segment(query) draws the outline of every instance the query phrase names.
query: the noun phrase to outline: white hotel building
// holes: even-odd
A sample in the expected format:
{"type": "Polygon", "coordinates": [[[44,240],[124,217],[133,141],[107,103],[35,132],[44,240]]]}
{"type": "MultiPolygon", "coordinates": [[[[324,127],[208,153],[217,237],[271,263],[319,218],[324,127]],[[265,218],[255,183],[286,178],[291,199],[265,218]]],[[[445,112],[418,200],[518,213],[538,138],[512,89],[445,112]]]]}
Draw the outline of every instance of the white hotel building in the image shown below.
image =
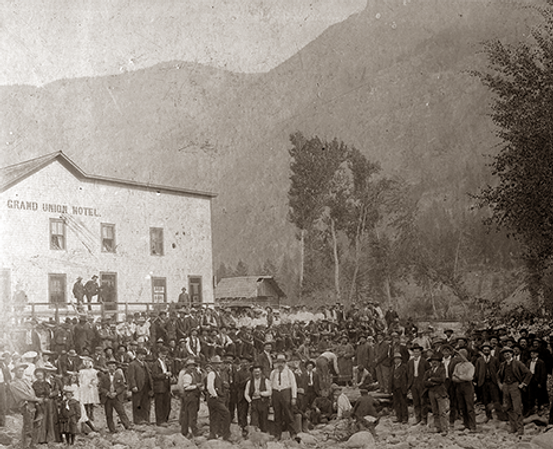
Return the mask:
{"type": "Polygon", "coordinates": [[[191,299],[196,302],[213,302],[211,201],[215,194],[121,180],[86,174],[65,155],[59,152],[0,169],[1,277],[0,293],[4,304],[26,295],[29,303],[48,303],[42,308],[65,307],[73,300],[72,287],[78,276],[83,277],[83,284],[96,274],[107,301],[119,303],[155,303],[176,301],[182,287],[186,287],[191,299]]]}

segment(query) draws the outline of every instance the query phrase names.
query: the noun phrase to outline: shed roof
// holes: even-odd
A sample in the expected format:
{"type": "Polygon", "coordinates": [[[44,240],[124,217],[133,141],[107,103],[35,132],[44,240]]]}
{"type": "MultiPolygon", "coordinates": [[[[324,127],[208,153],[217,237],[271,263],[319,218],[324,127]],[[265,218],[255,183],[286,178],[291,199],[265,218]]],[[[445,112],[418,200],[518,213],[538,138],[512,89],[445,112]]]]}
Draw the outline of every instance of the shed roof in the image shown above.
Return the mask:
{"type": "Polygon", "coordinates": [[[13,186],[55,161],[58,161],[77,177],[81,179],[145,190],[212,198],[217,195],[213,193],[198,191],[175,187],[151,184],[87,174],[79,167],[66,155],[63,152],[59,151],[13,165],[0,168],[0,192],[3,192],[13,186]]]}
{"type": "Polygon", "coordinates": [[[247,298],[254,299],[258,297],[259,285],[262,283],[269,283],[277,294],[279,298],[286,296],[272,276],[248,276],[244,277],[239,277],[225,278],[221,279],[216,288],[215,295],[215,299],[230,298],[247,298]]]}

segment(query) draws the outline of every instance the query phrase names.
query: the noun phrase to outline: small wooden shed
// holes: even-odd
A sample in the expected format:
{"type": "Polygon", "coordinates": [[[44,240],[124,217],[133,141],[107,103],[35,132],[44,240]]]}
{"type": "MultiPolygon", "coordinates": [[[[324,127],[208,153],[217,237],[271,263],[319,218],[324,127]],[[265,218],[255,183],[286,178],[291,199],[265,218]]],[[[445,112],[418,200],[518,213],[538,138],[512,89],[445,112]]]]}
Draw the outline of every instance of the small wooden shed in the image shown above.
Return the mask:
{"type": "Polygon", "coordinates": [[[229,305],[236,304],[255,304],[261,306],[279,307],[281,299],[286,298],[285,294],[272,276],[248,276],[244,277],[240,277],[224,278],[219,281],[215,291],[215,296],[216,302],[229,305]]]}

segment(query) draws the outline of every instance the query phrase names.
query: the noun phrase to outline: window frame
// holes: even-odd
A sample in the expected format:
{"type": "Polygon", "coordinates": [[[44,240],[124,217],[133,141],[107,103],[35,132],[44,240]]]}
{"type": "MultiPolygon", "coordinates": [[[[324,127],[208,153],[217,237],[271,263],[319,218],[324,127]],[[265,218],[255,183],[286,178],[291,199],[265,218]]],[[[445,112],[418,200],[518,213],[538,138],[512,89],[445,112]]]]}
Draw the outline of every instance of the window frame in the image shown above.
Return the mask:
{"type": "Polygon", "coordinates": [[[59,251],[64,251],[67,249],[66,228],[66,224],[64,218],[49,218],[49,240],[50,250],[59,251]],[[53,240],[53,236],[60,236],[61,235],[63,244],[61,248],[54,247],[53,240]],[[62,224],[62,234],[53,234],[53,224],[62,224]]]}
{"type": "Polygon", "coordinates": [[[160,227],[150,227],[150,255],[155,256],[161,257],[164,256],[164,228],[160,227]],[[160,242],[161,249],[160,253],[154,252],[154,233],[159,231],[160,232],[161,240],[161,244],[160,242]]]}
{"type": "Polygon", "coordinates": [[[101,252],[106,253],[116,253],[116,239],[115,224],[109,223],[101,223],[101,252]],[[111,228],[113,233],[113,249],[111,250],[105,249],[104,244],[104,229],[108,229],[111,228]]]}
{"type": "Polygon", "coordinates": [[[188,292],[190,300],[190,304],[202,304],[203,302],[203,296],[204,292],[203,285],[203,277],[200,275],[189,275],[188,278],[188,292]],[[199,292],[199,301],[194,301],[194,294],[192,286],[194,284],[193,280],[197,280],[195,279],[199,280],[200,291],[199,292]]]}
{"type": "Polygon", "coordinates": [[[166,304],[167,302],[167,278],[165,277],[157,276],[153,276],[151,277],[152,297],[152,303],[155,304],[166,304]],[[163,291],[164,300],[162,301],[156,301],[155,296],[156,296],[155,287],[155,282],[157,281],[163,281],[164,287],[164,293],[163,291]]]}
{"type": "Polygon", "coordinates": [[[48,273],[48,303],[50,308],[60,307],[62,308],[66,308],[68,303],[67,284],[67,274],[63,273],[48,273]],[[54,292],[52,290],[52,282],[54,279],[58,279],[62,281],[62,288],[61,292],[62,296],[62,301],[52,301],[52,296],[54,292]]]}

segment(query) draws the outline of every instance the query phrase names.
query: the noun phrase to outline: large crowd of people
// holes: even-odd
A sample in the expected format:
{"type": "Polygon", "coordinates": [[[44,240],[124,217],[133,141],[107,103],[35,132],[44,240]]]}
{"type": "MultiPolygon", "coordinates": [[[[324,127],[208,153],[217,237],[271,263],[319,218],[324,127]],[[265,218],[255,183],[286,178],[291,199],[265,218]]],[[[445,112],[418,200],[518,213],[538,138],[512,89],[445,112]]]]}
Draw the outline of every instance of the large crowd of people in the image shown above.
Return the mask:
{"type": "Polygon", "coordinates": [[[286,430],[293,439],[298,433],[335,419],[347,419],[358,428],[372,430],[380,412],[376,397],[390,396],[396,421],[404,424],[427,425],[431,414],[435,431],[446,435],[458,418],[469,431],[476,432],[475,402],[482,403],[487,420],[495,418],[509,422],[511,433],[524,434],[523,416],[536,413],[553,423],[549,395],[553,363],[550,337],[552,329],[545,321],[471,330],[456,336],[454,330],[419,326],[410,319],[401,320],[393,308],[383,312],[378,304],[368,302],[345,308],[339,304],[310,311],[305,307],[273,309],[209,307],[198,304],[174,304],[159,312],[128,314],[121,323],[114,317],[96,318],[85,313],[63,321],[30,319],[4,328],[0,365],[0,426],[4,426],[6,413],[18,412],[23,415],[22,442],[24,447],[51,442],[74,443],[77,432],[104,429],[116,433],[114,410],[125,429],[150,423],[167,427],[174,396],[180,400],[179,419],[182,434],[191,439],[199,435],[198,416],[201,400],[205,400],[209,413],[209,438],[231,439],[230,424],[235,419],[245,439],[251,431],[271,433],[279,439],[286,430]],[[351,402],[343,387],[358,389],[361,395],[351,402]],[[96,407],[103,406],[106,426],[100,424],[96,407]],[[132,416],[126,415],[125,402],[131,401],[132,416]],[[408,397],[413,401],[413,416],[409,416],[408,397]]]}

